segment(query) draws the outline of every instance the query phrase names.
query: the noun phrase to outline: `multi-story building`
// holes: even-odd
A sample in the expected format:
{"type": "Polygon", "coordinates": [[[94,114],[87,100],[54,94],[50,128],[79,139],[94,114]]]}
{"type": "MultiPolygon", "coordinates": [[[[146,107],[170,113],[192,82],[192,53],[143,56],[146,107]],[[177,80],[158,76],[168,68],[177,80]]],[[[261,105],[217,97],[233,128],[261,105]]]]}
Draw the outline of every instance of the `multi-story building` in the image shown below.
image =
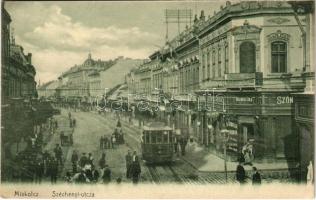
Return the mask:
{"type": "MultiPolygon", "coordinates": [[[[292,105],[294,101],[291,94],[304,91],[306,83],[304,76],[308,67],[308,58],[313,48],[311,35],[315,32],[307,24],[309,20],[304,9],[300,8],[300,13],[294,12],[292,5],[283,1],[261,2],[250,2],[246,1],[234,4],[227,2],[225,7],[206,20],[203,10],[199,18],[195,17],[194,25],[169,42],[160,50],[151,55],[149,64],[140,66],[133,74],[133,84],[129,85],[130,90],[150,94],[157,88],[165,93],[174,94],[172,100],[181,102],[181,109],[176,110],[176,128],[190,127],[189,134],[193,136],[202,144],[208,146],[213,146],[219,151],[223,150],[224,138],[228,136],[227,146],[229,154],[237,156],[246,142],[251,141],[254,146],[255,157],[276,158],[288,157],[295,154],[284,150],[290,144],[288,138],[294,137],[295,124],[292,118],[292,105]],[[146,90],[149,81],[152,85],[151,92],[146,90]],[[307,28],[312,34],[305,36],[307,28]],[[184,96],[190,96],[192,93],[192,97],[185,100],[184,96]],[[177,84],[172,83],[176,80],[177,84]]],[[[308,77],[315,78],[313,74],[308,77]]]]}
{"type": "MultiPolygon", "coordinates": [[[[59,78],[60,85],[58,89],[58,95],[74,100],[81,102],[81,101],[88,102],[90,97],[89,83],[92,84],[90,80],[91,75],[96,73],[100,71],[106,70],[114,64],[114,61],[104,61],[91,59],[93,58],[89,52],[88,58],[80,65],[76,65],[71,68],[66,72],[62,74],[59,78]]],[[[99,92],[94,89],[91,93],[99,92]]]]}
{"type": "Polygon", "coordinates": [[[286,2],[243,2],[233,5],[229,4],[219,12],[200,26],[198,35],[200,48],[201,65],[200,74],[200,102],[205,103],[206,107],[202,108],[200,119],[202,128],[199,136],[200,142],[207,145],[214,144],[219,150],[222,144],[221,139],[221,130],[228,128],[231,140],[227,143],[230,151],[238,153],[244,144],[251,140],[254,144],[256,157],[269,156],[276,158],[286,156],[284,138],[288,137],[293,129],[291,118],[291,106],[293,99],[289,94],[302,91],[304,84],[301,74],[304,70],[304,61],[301,29],[305,29],[306,25],[304,21],[305,15],[294,16],[292,6],[286,2]]]}
{"type": "Polygon", "coordinates": [[[57,81],[50,81],[46,83],[41,85],[37,88],[38,96],[40,98],[55,98],[57,94],[56,93],[56,89],[58,88],[59,84],[59,82],[57,81]]]}
{"type": "Polygon", "coordinates": [[[2,98],[2,102],[4,100],[4,96],[9,96],[8,91],[6,88],[9,83],[9,70],[10,50],[10,28],[11,18],[8,12],[2,7],[2,34],[1,32],[2,38],[2,52],[1,56],[2,64],[2,77],[1,86],[2,90],[1,94],[2,98]]]}
{"type": "Polygon", "coordinates": [[[11,98],[16,97],[24,98],[29,97],[36,97],[36,87],[35,76],[36,72],[34,67],[32,64],[32,53],[24,54],[24,50],[22,46],[15,44],[15,39],[13,35],[10,39],[10,24],[11,20],[10,16],[6,10],[2,7],[3,14],[2,17],[2,97],[3,103],[10,100],[11,98]]]}

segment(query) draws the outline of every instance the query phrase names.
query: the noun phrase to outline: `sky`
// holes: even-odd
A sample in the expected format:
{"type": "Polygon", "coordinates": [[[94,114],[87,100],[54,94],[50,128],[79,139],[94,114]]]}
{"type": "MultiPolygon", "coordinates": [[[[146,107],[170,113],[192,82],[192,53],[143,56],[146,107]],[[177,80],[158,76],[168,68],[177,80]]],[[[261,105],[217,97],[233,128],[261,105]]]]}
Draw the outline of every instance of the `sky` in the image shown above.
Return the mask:
{"type": "MultiPolygon", "coordinates": [[[[119,56],[144,59],[160,47],[164,45],[165,41],[166,31],[165,17],[164,15],[165,9],[192,9],[193,15],[203,10],[206,16],[212,16],[215,10],[218,11],[221,5],[225,5],[224,1],[183,1],[130,2],[126,1],[113,2],[107,1],[102,2],[98,1],[59,2],[55,1],[44,2],[40,1],[11,1],[5,3],[5,7],[9,13],[12,19],[11,26],[14,30],[15,43],[23,46],[25,53],[33,53],[32,61],[37,72],[36,81],[42,83],[57,79],[60,74],[76,64],[82,64],[90,51],[93,59],[99,59],[106,60],[115,58],[119,56]]],[[[169,39],[178,32],[178,24],[169,24],[169,39]]],[[[183,30],[185,25],[181,24],[179,28],[183,30]]]]}

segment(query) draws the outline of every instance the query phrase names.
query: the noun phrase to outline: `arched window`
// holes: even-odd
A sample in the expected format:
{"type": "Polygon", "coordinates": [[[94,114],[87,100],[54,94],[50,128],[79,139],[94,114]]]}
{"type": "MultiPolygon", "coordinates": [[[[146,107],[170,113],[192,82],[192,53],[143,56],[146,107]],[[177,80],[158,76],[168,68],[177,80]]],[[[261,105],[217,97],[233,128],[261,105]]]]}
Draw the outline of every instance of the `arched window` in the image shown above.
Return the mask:
{"type": "Polygon", "coordinates": [[[274,73],[283,73],[287,71],[287,44],[284,42],[280,41],[276,41],[276,42],[271,43],[271,68],[272,66],[271,72],[274,73]]]}
{"type": "Polygon", "coordinates": [[[240,73],[254,73],[256,70],[256,51],[255,44],[252,42],[243,42],[240,46],[240,73]]]}

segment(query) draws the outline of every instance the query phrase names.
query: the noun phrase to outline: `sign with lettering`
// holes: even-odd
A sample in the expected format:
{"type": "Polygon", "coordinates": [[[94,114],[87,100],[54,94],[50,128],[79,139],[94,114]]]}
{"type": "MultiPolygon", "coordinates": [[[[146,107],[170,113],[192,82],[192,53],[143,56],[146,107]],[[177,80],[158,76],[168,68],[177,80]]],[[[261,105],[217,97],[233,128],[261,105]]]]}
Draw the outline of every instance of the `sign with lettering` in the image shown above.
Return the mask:
{"type": "Polygon", "coordinates": [[[276,99],[277,102],[275,103],[280,104],[291,104],[295,101],[293,101],[293,97],[287,96],[277,96],[276,99]]]}

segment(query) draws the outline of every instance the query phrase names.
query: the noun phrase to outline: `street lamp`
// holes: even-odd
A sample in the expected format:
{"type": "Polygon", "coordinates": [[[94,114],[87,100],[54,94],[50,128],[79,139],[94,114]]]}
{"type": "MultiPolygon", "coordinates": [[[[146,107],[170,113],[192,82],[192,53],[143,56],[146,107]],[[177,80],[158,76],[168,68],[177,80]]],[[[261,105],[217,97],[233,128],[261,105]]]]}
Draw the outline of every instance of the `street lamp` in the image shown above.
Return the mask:
{"type": "Polygon", "coordinates": [[[226,153],[227,144],[229,137],[228,138],[229,131],[227,129],[223,129],[222,131],[221,129],[221,134],[223,139],[224,147],[224,164],[225,176],[226,184],[228,180],[226,179],[228,179],[227,176],[227,151],[226,153]]]}

